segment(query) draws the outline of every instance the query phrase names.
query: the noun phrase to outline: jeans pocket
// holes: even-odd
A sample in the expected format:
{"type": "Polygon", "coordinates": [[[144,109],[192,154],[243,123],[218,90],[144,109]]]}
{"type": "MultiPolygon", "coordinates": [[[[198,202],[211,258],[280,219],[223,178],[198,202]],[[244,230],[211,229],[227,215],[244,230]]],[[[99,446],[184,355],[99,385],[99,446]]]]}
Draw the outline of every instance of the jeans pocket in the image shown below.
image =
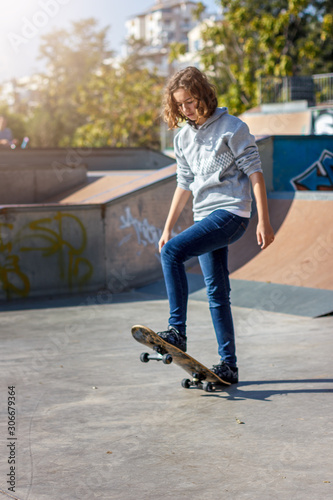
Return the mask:
{"type": "MultiPolygon", "coordinates": [[[[238,216],[237,216],[240,220],[237,228],[234,232],[230,237],[228,243],[228,245],[233,243],[235,242],[242,237],[245,232],[247,228],[249,223],[249,219],[242,218],[238,216]]],[[[236,219],[234,222],[236,223],[236,219]]]]}

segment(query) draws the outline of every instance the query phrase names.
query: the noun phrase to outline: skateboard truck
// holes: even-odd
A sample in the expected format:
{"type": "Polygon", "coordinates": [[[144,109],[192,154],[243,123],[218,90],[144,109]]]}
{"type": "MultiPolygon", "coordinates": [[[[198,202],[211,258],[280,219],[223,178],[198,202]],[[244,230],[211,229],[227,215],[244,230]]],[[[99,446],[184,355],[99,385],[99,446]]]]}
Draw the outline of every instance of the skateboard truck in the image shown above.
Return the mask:
{"type": "Polygon", "coordinates": [[[169,353],[163,354],[159,353],[161,352],[156,351],[156,353],[152,354],[146,353],[148,352],[143,352],[140,356],[140,361],[146,363],[150,361],[150,360],[163,361],[164,364],[171,364],[172,362],[172,357],[169,353]]]}
{"type": "Polygon", "coordinates": [[[185,378],[183,379],[181,383],[182,387],[188,389],[192,387],[196,387],[202,389],[207,392],[213,392],[216,388],[215,384],[214,383],[205,381],[199,374],[193,372],[192,376],[192,380],[185,378]]]}
{"type": "MultiPolygon", "coordinates": [[[[207,392],[212,392],[216,390],[216,385],[211,382],[206,381],[197,373],[192,373],[192,380],[184,378],[181,383],[182,387],[188,389],[192,387],[196,387],[203,390],[207,392]]],[[[147,363],[151,360],[161,361],[165,364],[170,364],[172,361],[172,357],[169,353],[163,354],[155,349],[155,354],[150,354],[146,352],[141,353],[140,358],[141,362],[147,363]]]]}

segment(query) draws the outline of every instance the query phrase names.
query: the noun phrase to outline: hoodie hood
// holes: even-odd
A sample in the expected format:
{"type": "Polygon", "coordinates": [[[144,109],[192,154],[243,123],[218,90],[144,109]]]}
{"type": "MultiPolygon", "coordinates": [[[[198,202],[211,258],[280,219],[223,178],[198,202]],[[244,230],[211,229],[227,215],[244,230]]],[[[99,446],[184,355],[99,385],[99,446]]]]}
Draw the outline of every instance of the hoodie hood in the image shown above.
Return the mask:
{"type": "Polygon", "coordinates": [[[203,124],[198,126],[193,122],[188,121],[189,126],[196,130],[202,130],[206,128],[212,123],[221,118],[223,115],[228,114],[228,110],[227,107],[223,107],[219,108],[218,106],[214,112],[203,124]]]}

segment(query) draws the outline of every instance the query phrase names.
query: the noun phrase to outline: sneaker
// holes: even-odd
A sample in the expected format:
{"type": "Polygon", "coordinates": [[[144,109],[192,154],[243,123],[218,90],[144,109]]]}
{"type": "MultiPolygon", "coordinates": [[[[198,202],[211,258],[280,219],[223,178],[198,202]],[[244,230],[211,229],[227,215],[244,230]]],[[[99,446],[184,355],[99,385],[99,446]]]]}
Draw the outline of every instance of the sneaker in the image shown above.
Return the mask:
{"type": "Polygon", "coordinates": [[[236,367],[231,367],[226,363],[223,360],[221,363],[217,365],[213,365],[212,369],[210,370],[212,371],[223,380],[230,383],[231,384],[238,383],[238,368],[236,367]]]}
{"type": "Polygon", "coordinates": [[[176,328],[172,326],[169,326],[167,331],[157,332],[157,336],[158,334],[163,340],[172,345],[176,347],[184,352],[186,352],[187,346],[187,340],[185,335],[180,334],[176,328]]]}

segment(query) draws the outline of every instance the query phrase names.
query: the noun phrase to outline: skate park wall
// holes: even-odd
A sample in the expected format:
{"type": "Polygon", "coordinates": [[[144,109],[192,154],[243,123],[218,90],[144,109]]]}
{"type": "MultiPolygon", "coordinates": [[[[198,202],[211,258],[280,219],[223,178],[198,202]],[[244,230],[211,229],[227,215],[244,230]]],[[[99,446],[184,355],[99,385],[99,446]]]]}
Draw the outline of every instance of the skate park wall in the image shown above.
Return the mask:
{"type": "Polygon", "coordinates": [[[61,171],[82,165],[86,165],[89,171],[96,170],[133,170],[150,169],[154,170],[166,166],[170,165],[170,158],[158,151],[142,147],[126,148],[41,148],[5,150],[0,150],[0,164],[6,164],[10,166],[19,165],[24,165],[32,167],[49,165],[55,170],[60,169],[61,171]]]}
{"type": "Polygon", "coordinates": [[[310,107],[307,101],[300,100],[285,103],[263,104],[259,107],[245,112],[239,117],[249,126],[251,133],[257,136],[275,136],[284,134],[296,136],[303,135],[333,135],[332,125],[333,109],[332,105],[325,105],[310,107]]]}
{"type": "Polygon", "coordinates": [[[274,136],[273,159],[273,190],[278,192],[285,191],[291,192],[300,191],[333,191],[333,135],[321,135],[319,136],[300,136],[296,137],[290,136],[274,136]]]}
{"type": "Polygon", "coordinates": [[[60,171],[47,164],[42,165],[10,164],[4,164],[0,163],[0,196],[1,204],[31,204],[40,203],[47,199],[57,195],[65,190],[73,189],[83,184],[86,180],[87,170],[86,166],[82,164],[72,168],[68,168],[60,173],[60,171]]]}
{"type": "Polygon", "coordinates": [[[307,136],[298,136],[280,135],[282,136],[267,137],[258,139],[257,143],[263,167],[267,191],[270,192],[285,192],[294,193],[300,191],[333,191],[333,135],[307,136]]]}
{"type": "MultiPolygon", "coordinates": [[[[84,204],[52,204],[8,205],[0,207],[0,249],[1,253],[0,270],[1,283],[0,300],[7,300],[39,296],[107,290],[112,293],[131,289],[141,283],[149,282],[162,274],[158,251],[158,243],[176,184],[175,175],[175,165],[158,170],[136,182],[119,188],[107,202],[84,204]]],[[[175,233],[185,229],[190,223],[192,216],[191,206],[188,204],[177,224],[175,233]]]]}
{"type": "Polygon", "coordinates": [[[169,165],[172,160],[159,152],[146,148],[71,148],[61,149],[36,148],[24,150],[0,150],[0,204],[22,204],[43,203],[49,199],[86,183],[87,172],[119,170],[123,171],[132,170],[155,170],[169,165]]]}

